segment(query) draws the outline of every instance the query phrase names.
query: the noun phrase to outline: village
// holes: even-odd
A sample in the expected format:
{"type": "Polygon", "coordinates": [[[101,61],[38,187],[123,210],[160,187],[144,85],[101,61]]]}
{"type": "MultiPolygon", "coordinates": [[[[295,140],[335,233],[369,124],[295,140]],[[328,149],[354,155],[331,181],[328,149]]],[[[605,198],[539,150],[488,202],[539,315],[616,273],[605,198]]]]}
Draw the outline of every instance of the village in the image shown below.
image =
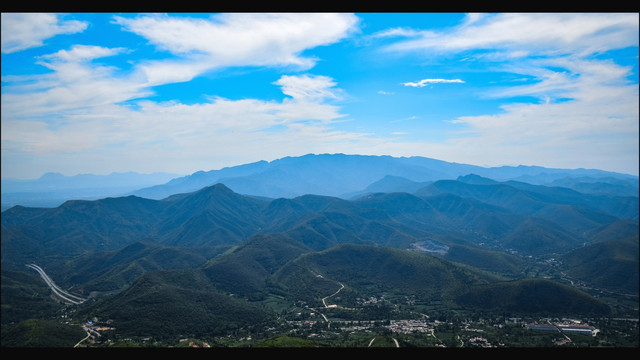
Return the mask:
{"type": "MultiPolygon", "coordinates": [[[[351,346],[366,347],[385,337],[392,341],[390,346],[395,347],[417,346],[422,347],[490,348],[531,346],[574,347],[588,342],[594,344],[600,343],[609,344],[611,340],[602,335],[601,329],[584,320],[565,318],[543,318],[535,319],[509,318],[482,319],[459,321],[442,321],[425,318],[421,319],[367,320],[356,321],[334,320],[327,322],[327,318],[321,314],[310,312],[304,319],[287,321],[284,326],[267,328],[262,334],[245,334],[236,338],[227,336],[208,339],[181,338],[174,346],[205,347],[233,346],[246,347],[258,346],[261,342],[273,337],[288,336],[312,340],[320,346],[341,347],[345,339],[363,339],[351,346]]],[[[148,337],[138,339],[129,337],[112,340],[115,328],[108,326],[110,322],[98,322],[94,320],[83,324],[88,336],[77,345],[82,347],[109,346],[121,346],[126,343],[132,346],[164,346],[168,345],[148,337]]],[[[628,334],[631,338],[637,331],[638,323],[632,319],[617,319],[621,324],[625,323],[633,329],[628,334]]]]}
{"type": "Polygon", "coordinates": [[[407,338],[429,338],[428,343],[435,347],[510,347],[505,342],[496,340],[507,338],[515,333],[525,341],[528,336],[532,339],[553,337],[548,341],[551,346],[572,346],[572,335],[587,336],[595,339],[600,332],[598,328],[579,319],[563,318],[542,318],[538,319],[506,318],[467,320],[459,322],[432,320],[426,316],[421,319],[394,319],[383,321],[355,321],[331,320],[330,324],[325,324],[327,319],[326,315],[310,313],[307,320],[289,321],[291,328],[290,333],[296,336],[305,336],[317,340],[334,337],[342,334],[367,333],[373,334],[380,333],[381,329],[394,339],[402,337],[407,338]],[[455,342],[445,339],[450,336],[454,336],[455,342]]]}

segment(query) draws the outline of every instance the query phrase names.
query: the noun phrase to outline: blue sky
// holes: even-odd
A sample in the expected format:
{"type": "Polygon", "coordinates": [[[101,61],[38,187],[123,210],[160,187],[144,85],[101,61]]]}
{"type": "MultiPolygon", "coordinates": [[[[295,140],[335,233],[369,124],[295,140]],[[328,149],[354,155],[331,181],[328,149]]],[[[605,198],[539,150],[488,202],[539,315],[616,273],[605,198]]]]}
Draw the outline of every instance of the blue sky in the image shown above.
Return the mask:
{"type": "Polygon", "coordinates": [[[533,165],[557,168],[593,168],[638,175],[639,102],[638,81],[639,13],[508,13],[504,14],[420,13],[242,13],[218,14],[2,13],[2,178],[36,178],[47,172],[107,174],[114,172],[170,172],[184,175],[252,162],[313,153],[336,153],[425,157],[484,166],[533,165]]]}

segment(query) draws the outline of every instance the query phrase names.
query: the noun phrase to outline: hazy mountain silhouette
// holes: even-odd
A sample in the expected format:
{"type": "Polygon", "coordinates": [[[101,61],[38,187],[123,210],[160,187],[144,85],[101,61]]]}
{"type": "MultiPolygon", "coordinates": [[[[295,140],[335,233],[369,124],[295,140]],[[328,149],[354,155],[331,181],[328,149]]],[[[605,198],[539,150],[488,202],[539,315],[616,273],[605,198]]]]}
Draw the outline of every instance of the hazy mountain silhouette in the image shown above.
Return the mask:
{"type": "Polygon", "coordinates": [[[275,198],[284,197],[288,198],[310,194],[333,196],[348,198],[373,192],[388,192],[393,191],[414,192],[419,184],[446,179],[453,180],[470,173],[500,181],[528,178],[530,183],[542,184],[561,179],[590,176],[595,179],[602,178],[613,179],[627,190],[618,190],[623,193],[632,187],[633,182],[637,183],[637,177],[597,170],[576,169],[574,170],[545,168],[536,166],[496,167],[491,168],[447,162],[423,157],[402,157],[332,154],[309,154],[298,157],[287,157],[268,162],[264,161],[204,172],[200,171],[188,176],[174,179],[166,184],[142,189],[132,192],[133,195],[155,199],[161,199],[173,194],[190,192],[221,182],[237,193],[275,198]]]}
{"type": "Polygon", "coordinates": [[[223,183],[237,193],[274,198],[285,197],[291,198],[308,194],[335,196],[351,199],[365,194],[379,192],[413,192],[429,183],[439,180],[452,180],[472,174],[499,181],[513,180],[540,185],[560,185],[586,193],[625,196],[638,196],[638,177],[634,176],[597,170],[575,169],[552,169],[536,166],[519,166],[485,167],[447,162],[423,157],[402,157],[332,154],[309,154],[304,156],[282,158],[269,162],[263,161],[227,167],[217,170],[199,171],[187,176],[166,173],[140,174],[134,172],[105,175],[84,174],[73,176],[65,176],[55,173],[48,173],[34,180],[2,179],[2,211],[14,205],[45,207],[55,207],[67,200],[93,200],[111,196],[133,195],[158,200],[176,194],[192,192],[217,183],[223,183]]]}
{"type": "Polygon", "coordinates": [[[93,200],[113,196],[122,196],[140,188],[159,184],[163,184],[172,179],[181,176],[177,174],[163,173],[142,174],[133,172],[115,173],[107,175],[82,174],[68,177],[58,173],[47,173],[37,179],[28,180],[5,178],[1,179],[2,203],[2,210],[18,205],[38,207],[56,207],[68,200],[93,200]]]}

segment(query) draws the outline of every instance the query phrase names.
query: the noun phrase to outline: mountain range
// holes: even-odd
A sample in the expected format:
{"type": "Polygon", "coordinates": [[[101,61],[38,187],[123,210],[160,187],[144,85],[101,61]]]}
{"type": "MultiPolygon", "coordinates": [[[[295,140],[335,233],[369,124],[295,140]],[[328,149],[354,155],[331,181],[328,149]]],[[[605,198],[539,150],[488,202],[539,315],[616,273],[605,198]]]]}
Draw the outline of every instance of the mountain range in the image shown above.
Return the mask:
{"type": "MultiPolygon", "coordinates": [[[[572,190],[511,182],[476,184],[478,176],[433,182],[413,194],[397,192],[368,194],[356,200],[316,195],[305,195],[294,198],[265,199],[236,193],[223,184],[213,185],[192,193],[174,195],[159,201],[133,196],[88,201],[78,200],[68,201],[56,208],[30,208],[17,206],[2,212],[2,252],[21,259],[20,265],[30,260],[29,256],[41,258],[46,254],[60,252],[69,258],[87,251],[114,250],[142,238],[149,238],[163,245],[186,246],[237,244],[258,233],[290,233],[314,250],[322,250],[341,243],[364,243],[404,248],[426,239],[438,244],[444,243],[483,244],[535,255],[566,251],[594,241],[593,233],[603,234],[606,227],[617,227],[612,236],[633,235],[634,227],[623,227],[621,223],[638,221],[638,197],[581,194],[572,190]]],[[[605,235],[600,235],[599,241],[612,240],[605,235]]]]}
{"type": "Polygon", "coordinates": [[[332,154],[310,154],[299,157],[286,157],[269,162],[262,161],[207,171],[199,171],[187,176],[168,173],[141,174],[133,172],[104,175],[83,174],[72,176],[64,176],[58,173],[48,173],[37,179],[29,180],[2,178],[2,211],[16,205],[36,207],[57,207],[67,200],[95,200],[100,198],[131,195],[158,200],[175,194],[192,192],[217,183],[223,183],[237,193],[274,198],[285,197],[289,198],[309,194],[332,196],[353,199],[367,193],[399,191],[412,193],[430,182],[447,179],[454,180],[460,176],[474,174],[500,181],[514,180],[539,185],[566,187],[585,193],[638,196],[638,177],[625,174],[585,169],[553,169],[536,166],[517,166],[485,167],[447,162],[423,157],[402,157],[332,154]]]}
{"type": "MultiPolygon", "coordinates": [[[[515,313],[582,314],[610,314],[612,308],[581,289],[594,289],[638,297],[638,177],[591,170],[557,170],[534,167],[481,168],[428,159],[337,155],[308,155],[197,173],[121,196],[87,200],[69,200],[54,208],[15,206],[2,212],[3,319],[8,308],[20,309],[28,298],[18,287],[37,282],[36,275],[25,269],[25,264],[37,263],[61,286],[91,300],[78,309],[79,316],[113,319],[123,334],[151,333],[156,336],[223,334],[231,329],[267,326],[279,317],[272,305],[280,309],[302,303],[322,306],[321,298],[343,287],[340,298],[342,307],[355,307],[358,299],[385,294],[394,298],[414,297],[424,304],[438,303],[450,308],[515,313]],[[585,284],[579,289],[568,284],[585,284]],[[193,323],[203,324],[195,331],[193,323]]],[[[19,316],[10,313],[7,318],[19,321],[19,316]]]]}
{"type": "Polygon", "coordinates": [[[286,157],[269,162],[262,161],[210,171],[199,171],[188,176],[175,178],[165,184],[156,185],[131,192],[132,195],[153,199],[161,199],[173,194],[192,192],[216,183],[223,183],[237,193],[274,198],[289,198],[310,194],[350,198],[354,198],[367,192],[414,191],[428,182],[447,179],[454,180],[460,176],[472,174],[500,181],[514,180],[541,185],[551,184],[555,181],[565,187],[576,187],[590,193],[604,192],[619,195],[638,195],[638,177],[624,174],[586,169],[553,169],[536,166],[521,166],[483,167],[465,164],[454,163],[423,157],[399,157],[337,154],[310,154],[298,157],[286,157]]]}

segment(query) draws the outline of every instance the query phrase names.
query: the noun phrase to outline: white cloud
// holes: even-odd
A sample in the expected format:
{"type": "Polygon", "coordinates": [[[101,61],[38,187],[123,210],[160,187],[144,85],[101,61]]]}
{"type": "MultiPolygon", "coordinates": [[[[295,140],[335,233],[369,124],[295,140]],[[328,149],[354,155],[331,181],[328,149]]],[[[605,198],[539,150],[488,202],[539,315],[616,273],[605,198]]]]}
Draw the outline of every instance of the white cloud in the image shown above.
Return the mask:
{"type": "Polygon", "coordinates": [[[87,23],[73,20],[69,21],[61,21],[60,15],[48,13],[1,13],[1,30],[2,34],[1,45],[2,53],[11,53],[42,45],[44,40],[60,34],[70,34],[84,31],[87,27],[87,23]]]}
{"type": "Polygon", "coordinates": [[[460,79],[423,79],[417,82],[408,82],[402,83],[402,85],[412,87],[424,87],[431,84],[444,83],[463,83],[465,82],[460,79]]]}
{"type": "Polygon", "coordinates": [[[415,30],[407,28],[401,28],[393,28],[380,31],[374,34],[368,36],[368,38],[374,39],[378,38],[399,37],[409,37],[426,36],[427,34],[431,34],[436,35],[434,32],[421,30],[415,30]]]}
{"type": "MultiPolygon", "coordinates": [[[[248,158],[258,156],[285,156],[304,148],[323,147],[342,141],[359,138],[363,135],[341,132],[332,128],[331,123],[342,116],[338,107],[324,102],[335,97],[335,82],[331,78],[306,74],[298,76],[284,76],[273,84],[279,86],[292,97],[279,102],[254,99],[232,100],[214,97],[207,102],[189,105],[174,101],[161,103],[146,100],[138,102],[135,108],[106,103],[93,102],[90,109],[56,109],[51,102],[32,108],[27,116],[18,117],[15,113],[5,119],[4,112],[33,103],[33,99],[21,98],[7,108],[3,105],[2,138],[3,156],[10,154],[14,157],[40,158],[44,161],[53,154],[74,153],[73,160],[96,158],[111,159],[109,163],[117,163],[118,157],[125,156],[138,162],[137,171],[158,171],[161,164],[163,170],[184,173],[197,170],[183,161],[160,164],[155,159],[160,154],[179,154],[183,158],[188,158],[204,170],[216,167],[211,161],[212,154],[232,152],[244,161],[248,158]],[[40,121],[37,111],[48,112],[53,108],[65,115],[40,121]],[[126,156],[123,149],[134,153],[126,156]]],[[[89,160],[82,171],[100,173],[100,163],[89,160]]],[[[47,94],[46,98],[64,99],[62,95],[47,94]]],[[[91,103],[86,97],[78,100],[80,104],[91,103]]],[[[81,85],[75,84],[74,89],[81,85]]]]}
{"type": "Polygon", "coordinates": [[[154,61],[144,61],[139,64],[136,69],[142,84],[149,87],[159,85],[189,81],[210,69],[211,69],[211,64],[205,61],[200,61],[189,59],[170,59],[172,60],[154,61]]]}
{"type": "Polygon", "coordinates": [[[97,106],[109,105],[129,100],[149,94],[149,90],[135,78],[128,78],[117,75],[117,69],[112,67],[92,64],[90,60],[105,56],[110,56],[121,53],[124,49],[112,49],[95,46],[75,46],[69,51],[62,50],[42,57],[38,63],[50,69],[52,73],[36,76],[23,77],[13,76],[10,84],[3,86],[2,103],[2,111],[3,121],[18,120],[41,118],[58,119],[85,113],[91,113],[91,109],[97,106]]]}
{"type": "MultiPolygon", "coordinates": [[[[120,69],[90,63],[93,59],[121,54],[129,51],[122,48],[110,48],[86,45],[76,45],[42,57],[39,63],[54,72],[45,75],[25,77],[15,76],[2,78],[11,81],[3,85],[2,104],[2,114],[4,119],[24,119],[45,116],[54,119],[91,112],[90,108],[115,104],[150,95],[151,86],[187,81],[214,67],[221,66],[302,64],[306,61],[296,55],[308,48],[327,44],[342,39],[354,27],[357,18],[349,14],[239,14],[220,15],[204,20],[171,17],[164,15],[143,16],[132,19],[115,17],[115,22],[130,30],[148,38],[152,43],[185,57],[166,60],[142,61],[134,65],[134,71],[128,74],[120,74],[120,69]]],[[[282,86],[283,92],[299,101],[316,102],[331,98],[338,98],[339,90],[330,88],[336,84],[328,77],[303,75],[281,78],[276,85],[282,86]]],[[[317,110],[322,118],[329,119],[335,116],[335,109],[316,108],[312,103],[308,108],[317,110]]],[[[292,107],[286,112],[289,117],[296,118],[301,111],[292,107]]],[[[43,14],[41,22],[57,20],[56,15],[43,14]]],[[[6,25],[3,20],[3,42],[5,38],[4,29],[6,25]]],[[[17,22],[17,15],[10,19],[17,22]]]]}
{"type": "Polygon", "coordinates": [[[299,69],[308,69],[315,65],[316,59],[304,57],[300,55],[304,50],[337,42],[344,38],[355,29],[358,18],[351,14],[296,13],[271,14],[232,13],[216,15],[206,19],[182,18],[164,15],[147,15],[134,18],[115,17],[114,21],[125,29],[144,37],[156,46],[182,58],[182,60],[158,61],[148,62],[141,68],[148,77],[151,84],[158,84],[163,82],[186,81],[205,71],[221,67],[236,66],[293,66],[299,69]]]}
{"type": "Polygon", "coordinates": [[[487,16],[487,14],[481,13],[470,13],[466,14],[462,24],[461,27],[466,27],[471,25],[481,20],[487,16]]]}
{"type": "Polygon", "coordinates": [[[43,56],[44,59],[50,59],[55,61],[78,62],[84,62],[103,57],[113,56],[126,50],[123,48],[108,48],[97,46],[75,45],[69,50],[61,50],[56,53],[43,56]]]}
{"type": "Polygon", "coordinates": [[[507,49],[513,51],[530,51],[545,55],[576,54],[585,55],[620,48],[638,45],[637,29],[639,20],[636,13],[582,13],[578,14],[568,13],[507,13],[469,17],[474,21],[467,21],[460,26],[441,33],[430,31],[416,31],[412,33],[407,31],[402,35],[411,35],[409,39],[389,46],[388,50],[397,51],[416,51],[433,50],[458,52],[473,49],[507,49]]]}
{"type": "Polygon", "coordinates": [[[304,101],[314,101],[328,99],[330,98],[335,99],[339,98],[338,90],[332,89],[336,84],[334,80],[326,76],[312,76],[306,74],[298,76],[283,76],[273,84],[280,85],[284,94],[288,95],[297,100],[304,101]]]}

